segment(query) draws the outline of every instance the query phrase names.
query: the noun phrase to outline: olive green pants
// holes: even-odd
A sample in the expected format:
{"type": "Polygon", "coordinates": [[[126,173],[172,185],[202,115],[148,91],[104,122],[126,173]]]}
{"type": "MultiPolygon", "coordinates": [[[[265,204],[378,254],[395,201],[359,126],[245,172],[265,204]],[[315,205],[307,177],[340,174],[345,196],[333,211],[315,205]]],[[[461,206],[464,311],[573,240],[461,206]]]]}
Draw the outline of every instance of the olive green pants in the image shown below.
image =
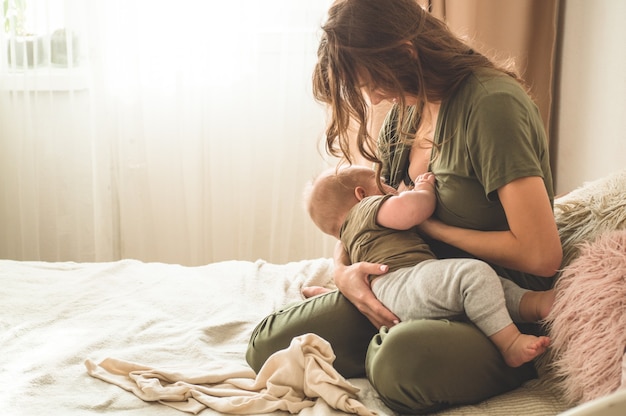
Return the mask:
{"type": "Polygon", "coordinates": [[[474,403],[513,389],[537,375],[531,363],[518,368],[507,367],[497,349],[484,334],[470,323],[441,320],[418,320],[403,322],[388,330],[383,327],[379,332],[338,290],[288,307],[266,317],[255,329],[250,340],[246,358],[250,366],[258,372],[268,357],[275,352],[288,347],[293,337],[308,333],[315,333],[330,343],[337,357],[334,366],[344,377],[349,378],[367,376],[383,402],[394,411],[407,414],[427,414],[447,407],[474,403]]]}

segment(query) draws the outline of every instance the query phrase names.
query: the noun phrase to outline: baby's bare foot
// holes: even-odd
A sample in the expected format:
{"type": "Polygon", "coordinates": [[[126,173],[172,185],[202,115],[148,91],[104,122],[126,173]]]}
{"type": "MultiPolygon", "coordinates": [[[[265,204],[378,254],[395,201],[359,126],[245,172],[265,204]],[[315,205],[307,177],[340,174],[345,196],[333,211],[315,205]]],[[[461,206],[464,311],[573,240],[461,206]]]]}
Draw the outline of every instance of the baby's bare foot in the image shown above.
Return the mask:
{"type": "Polygon", "coordinates": [[[332,290],[321,286],[309,286],[311,287],[306,287],[302,288],[302,293],[305,298],[308,298],[327,293],[331,291],[332,290]]]}
{"type": "Polygon", "coordinates": [[[543,336],[538,337],[531,335],[523,334],[519,334],[507,349],[503,352],[503,356],[507,365],[514,367],[518,367],[532,360],[546,351],[550,343],[549,337],[543,336]]]}

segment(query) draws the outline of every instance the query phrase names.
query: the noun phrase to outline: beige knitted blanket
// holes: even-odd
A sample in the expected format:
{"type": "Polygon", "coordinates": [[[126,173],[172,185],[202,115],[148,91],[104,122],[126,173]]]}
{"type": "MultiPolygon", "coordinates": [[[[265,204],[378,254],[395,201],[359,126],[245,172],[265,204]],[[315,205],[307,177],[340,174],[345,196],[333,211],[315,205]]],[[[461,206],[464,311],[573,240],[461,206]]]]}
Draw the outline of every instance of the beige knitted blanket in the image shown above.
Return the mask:
{"type": "Polygon", "coordinates": [[[333,408],[349,413],[367,416],[376,415],[357,400],[357,388],[342,377],[332,366],[335,356],[328,342],[313,334],[307,334],[293,339],[289,347],[272,355],[256,375],[248,366],[233,367],[216,362],[211,368],[169,368],[155,369],[138,364],[110,358],[106,359],[99,364],[87,359],[86,366],[90,375],[118,386],[133,393],[144,401],[156,401],[179,410],[196,414],[207,408],[230,414],[255,414],[268,413],[279,410],[297,413],[303,409],[314,405],[317,398],[322,399],[333,408]]]}

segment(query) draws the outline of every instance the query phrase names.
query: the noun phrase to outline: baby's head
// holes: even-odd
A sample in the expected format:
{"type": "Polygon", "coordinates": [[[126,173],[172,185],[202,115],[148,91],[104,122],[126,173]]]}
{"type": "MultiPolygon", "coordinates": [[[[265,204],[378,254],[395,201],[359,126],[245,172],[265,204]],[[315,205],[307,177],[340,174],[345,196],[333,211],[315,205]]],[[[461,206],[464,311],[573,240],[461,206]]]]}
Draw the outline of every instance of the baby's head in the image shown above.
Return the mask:
{"type": "Polygon", "coordinates": [[[395,193],[395,189],[383,184],[384,190],[382,191],[378,188],[376,180],[376,173],[373,169],[362,166],[351,165],[347,167],[331,168],[323,172],[308,185],[305,191],[305,206],[314,223],[325,233],[338,238],[341,226],[351,208],[365,197],[375,195],[381,195],[385,193],[395,193]]]}

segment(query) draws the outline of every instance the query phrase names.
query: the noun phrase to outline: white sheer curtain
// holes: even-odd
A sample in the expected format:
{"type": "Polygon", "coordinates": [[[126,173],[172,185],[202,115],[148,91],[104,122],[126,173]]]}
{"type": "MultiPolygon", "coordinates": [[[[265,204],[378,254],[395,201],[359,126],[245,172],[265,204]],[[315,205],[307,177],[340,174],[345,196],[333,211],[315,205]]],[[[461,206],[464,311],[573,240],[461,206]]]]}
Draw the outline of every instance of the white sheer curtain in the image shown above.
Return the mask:
{"type": "Polygon", "coordinates": [[[16,33],[0,32],[0,257],[22,260],[70,261],[104,261],[125,258],[193,265],[229,259],[281,262],[331,255],[333,240],[316,230],[302,208],[301,195],[306,180],[331,163],[319,148],[324,126],[324,109],[312,99],[310,83],[320,26],[331,0],[209,1],[112,0],[102,1],[27,0],[27,21],[33,25],[32,31],[43,34],[44,47],[31,67],[10,54],[16,33]],[[58,27],[67,29],[61,33],[68,57],[65,63],[51,57],[51,35],[58,27]]]}

